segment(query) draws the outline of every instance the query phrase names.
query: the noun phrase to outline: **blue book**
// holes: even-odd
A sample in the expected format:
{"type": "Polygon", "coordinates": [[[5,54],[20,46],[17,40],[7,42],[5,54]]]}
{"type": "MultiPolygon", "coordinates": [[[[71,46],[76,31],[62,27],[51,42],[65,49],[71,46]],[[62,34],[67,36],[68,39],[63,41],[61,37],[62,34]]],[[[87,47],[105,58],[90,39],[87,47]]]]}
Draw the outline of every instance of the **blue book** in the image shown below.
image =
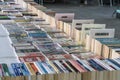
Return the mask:
{"type": "Polygon", "coordinates": [[[41,67],[38,62],[35,62],[36,66],[38,67],[41,72],[39,73],[43,74],[47,74],[45,72],[41,67]]]}
{"type": "Polygon", "coordinates": [[[83,63],[78,60],[75,60],[88,71],[90,71],[92,70],[88,70],[90,69],[86,67],[86,65],[85,67],[83,63]]]}
{"type": "Polygon", "coordinates": [[[38,63],[41,68],[45,73],[45,74],[49,74],[48,73],[42,64],[42,62],[38,62],[38,63]]]}
{"type": "Polygon", "coordinates": [[[23,75],[23,73],[20,67],[19,63],[14,64],[16,65],[17,69],[17,70],[22,77],[23,75]]]}
{"type": "Polygon", "coordinates": [[[64,72],[58,65],[58,64],[53,61],[53,64],[57,67],[60,72],[64,72]]]}
{"type": "Polygon", "coordinates": [[[117,66],[120,67],[120,64],[119,64],[113,60],[111,59],[106,59],[111,62],[117,66]]]}
{"type": "Polygon", "coordinates": [[[19,63],[21,70],[22,71],[24,76],[29,76],[30,74],[30,73],[24,63],[19,63]]]}
{"type": "Polygon", "coordinates": [[[16,64],[15,66],[13,63],[11,65],[14,71],[16,76],[20,76],[19,72],[17,70],[16,64]]]}
{"type": "Polygon", "coordinates": [[[11,76],[15,77],[16,75],[12,67],[12,66],[7,64],[8,66],[8,68],[10,72],[11,76]]]}
{"type": "Polygon", "coordinates": [[[52,71],[55,73],[55,71],[53,67],[47,62],[46,63],[47,65],[50,69],[52,71]]]}
{"type": "Polygon", "coordinates": [[[92,59],[87,61],[91,64],[92,67],[99,71],[101,71],[106,70],[104,68],[99,65],[93,60],[92,59]]]}
{"type": "Polygon", "coordinates": [[[2,68],[4,72],[4,76],[11,76],[11,75],[8,68],[7,64],[2,64],[2,68]]]}

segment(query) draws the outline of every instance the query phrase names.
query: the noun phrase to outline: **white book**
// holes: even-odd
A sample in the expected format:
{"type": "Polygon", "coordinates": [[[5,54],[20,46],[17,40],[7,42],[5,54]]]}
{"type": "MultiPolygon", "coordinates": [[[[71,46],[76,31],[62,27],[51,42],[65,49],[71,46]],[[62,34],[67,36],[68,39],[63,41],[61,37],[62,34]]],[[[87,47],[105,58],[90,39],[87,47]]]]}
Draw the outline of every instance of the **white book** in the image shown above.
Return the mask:
{"type": "Polygon", "coordinates": [[[73,70],[74,69],[70,67],[65,61],[66,60],[62,60],[62,61],[66,66],[67,64],[67,66],[72,72],[76,72],[73,70]]]}
{"type": "Polygon", "coordinates": [[[7,64],[9,70],[11,75],[14,76],[16,76],[14,71],[11,65],[12,64],[7,64]]]}
{"type": "Polygon", "coordinates": [[[104,60],[104,62],[108,64],[108,65],[113,67],[117,70],[120,70],[120,68],[108,60],[104,60]]]}
{"type": "Polygon", "coordinates": [[[57,59],[56,62],[65,73],[68,72],[69,72],[57,59]]]}
{"type": "Polygon", "coordinates": [[[40,73],[40,74],[44,74],[43,73],[40,69],[36,63],[37,62],[33,62],[36,67],[40,73]]]}
{"type": "Polygon", "coordinates": [[[42,65],[49,74],[52,73],[48,66],[47,67],[46,63],[43,62],[41,63],[42,65]]]}
{"type": "Polygon", "coordinates": [[[120,64],[120,60],[118,59],[112,59],[119,64],[120,64]]]}
{"type": "Polygon", "coordinates": [[[30,75],[33,75],[30,70],[26,64],[24,64],[27,68],[27,69],[30,73],[30,75]]]}
{"type": "Polygon", "coordinates": [[[92,29],[89,31],[89,35],[93,38],[114,38],[115,33],[115,29],[92,29]]]}
{"type": "Polygon", "coordinates": [[[81,60],[77,60],[79,61],[83,64],[82,65],[91,71],[95,71],[92,67],[86,64],[81,60]]]}
{"type": "Polygon", "coordinates": [[[55,20],[58,21],[72,21],[74,18],[75,14],[73,13],[56,13],[55,16],[55,20]]]}
{"type": "Polygon", "coordinates": [[[72,22],[72,27],[75,28],[81,28],[82,30],[82,24],[93,24],[94,23],[94,19],[77,19],[79,20],[74,19],[72,22]]]}
{"type": "Polygon", "coordinates": [[[38,62],[35,62],[35,63],[39,69],[41,74],[45,74],[44,70],[42,69],[38,62]]]}
{"type": "Polygon", "coordinates": [[[97,61],[97,63],[104,67],[106,70],[111,70],[109,71],[115,70],[109,66],[109,65],[104,63],[104,62],[101,61],[103,60],[94,59],[93,60],[97,61]]]}

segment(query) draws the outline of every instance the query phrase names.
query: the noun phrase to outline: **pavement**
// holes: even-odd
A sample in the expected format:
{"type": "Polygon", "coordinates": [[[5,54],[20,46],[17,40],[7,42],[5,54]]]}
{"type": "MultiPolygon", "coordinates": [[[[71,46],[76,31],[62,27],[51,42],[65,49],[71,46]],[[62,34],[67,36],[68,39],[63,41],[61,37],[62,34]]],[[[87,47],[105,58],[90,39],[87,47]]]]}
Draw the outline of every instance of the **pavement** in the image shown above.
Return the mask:
{"type": "Polygon", "coordinates": [[[117,9],[117,6],[109,7],[111,6],[96,6],[80,5],[64,4],[58,4],[52,3],[51,4],[47,4],[43,5],[46,6],[46,7],[53,10],[57,12],[66,12],[75,13],[75,19],[95,19],[95,23],[97,23],[106,24],[107,26],[107,28],[115,28],[116,32],[115,30],[115,37],[120,39],[120,19],[116,19],[114,14],[114,16],[112,16],[113,12],[117,9]]]}

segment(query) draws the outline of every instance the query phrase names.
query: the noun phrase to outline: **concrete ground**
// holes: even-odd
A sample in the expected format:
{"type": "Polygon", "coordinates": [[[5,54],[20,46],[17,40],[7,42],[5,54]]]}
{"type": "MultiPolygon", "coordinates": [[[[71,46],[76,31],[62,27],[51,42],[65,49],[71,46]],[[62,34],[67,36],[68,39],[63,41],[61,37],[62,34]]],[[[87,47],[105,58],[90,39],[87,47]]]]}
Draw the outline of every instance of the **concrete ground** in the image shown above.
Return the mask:
{"type": "Polygon", "coordinates": [[[64,4],[46,4],[43,6],[47,6],[46,7],[53,10],[57,12],[74,12],[75,14],[75,19],[95,19],[95,23],[100,23],[107,24],[107,28],[114,28],[116,29],[115,33],[115,37],[120,39],[120,19],[116,19],[114,14],[114,17],[112,17],[113,12],[117,9],[117,7],[103,6],[105,7],[99,6],[88,6],[78,5],[74,5],[68,4],[70,5],[64,4]]]}

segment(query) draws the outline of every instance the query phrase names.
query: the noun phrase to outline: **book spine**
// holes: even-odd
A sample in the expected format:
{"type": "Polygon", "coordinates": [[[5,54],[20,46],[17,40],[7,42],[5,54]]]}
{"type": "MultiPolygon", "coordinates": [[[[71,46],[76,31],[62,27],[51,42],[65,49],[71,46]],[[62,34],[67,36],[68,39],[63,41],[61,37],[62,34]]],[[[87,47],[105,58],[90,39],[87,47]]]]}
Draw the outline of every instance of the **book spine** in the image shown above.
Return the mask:
{"type": "Polygon", "coordinates": [[[48,73],[44,67],[41,63],[42,62],[38,62],[38,63],[41,68],[41,70],[43,70],[45,74],[49,74],[48,73]]]}
{"type": "Polygon", "coordinates": [[[69,72],[58,60],[57,63],[65,73],[68,73],[69,72]]]}
{"type": "Polygon", "coordinates": [[[47,67],[48,66],[52,73],[56,73],[53,67],[47,62],[46,63],[47,67]]]}
{"type": "Polygon", "coordinates": [[[17,69],[21,77],[22,75],[23,77],[23,72],[21,70],[19,63],[15,63],[17,69]]]}
{"type": "Polygon", "coordinates": [[[71,67],[67,64],[65,60],[62,60],[63,64],[65,64],[71,71],[72,72],[76,72],[71,68],[73,67],[71,67]]]}
{"type": "Polygon", "coordinates": [[[26,64],[28,69],[30,70],[31,74],[32,75],[36,75],[30,64],[26,62],[25,64],[26,64]]]}
{"type": "Polygon", "coordinates": [[[11,65],[14,71],[16,76],[20,76],[20,74],[18,70],[17,69],[16,65],[12,63],[11,65]]]}
{"type": "Polygon", "coordinates": [[[105,62],[102,62],[102,59],[101,61],[97,59],[94,59],[96,62],[102,66],[107,70],[112,70],[110,71],[115,70],[108,65],[103,63],[105,62]]]}
{"type": "Polygon", "coordinates": [[[45,62],[43,62],[41,63],[43,67],[44,67],[48,74],[52,73],[48,66],[47,66],[45,62]]]}
{"type": "Polygon", "coordinates": [[[88,60],[89,64],[90,62],[90,66],[91,66],[95,69],[99,71],[102,71],[106,69],[103,68],[95,62],[92,60],[88,60]]]}
{"type": "Polygon", "coordinates": [[[120,68],[108,60],[104,60],[104,62],[108,64],[110,66],[116,70],[120,70],[120,68]]]}
{"type": "Polygon", "coordinates": [[[80,72],[85,72],[85,70],[83,70],[78,62],[75,61],[77,60],[69,60],[70,63],[80,72]]]}
{"type": "Polygon", "coordinates": [[[94,69],[88,65],[87,65],[83,62],[79,60],[77,60],[78,62],[79,63],[84,66],[86,70],[90,71],[94,71],[94,69]]]}
{"type": "Polygon", "coordinates": [[[59,71],[60,72],[64,72],[58,65],[54,60],[53,63],[59,71]]]}
{"type": "Polygon", "coordinates": [[[2,67],[4,71],[4,76],[11,76],[7,65],[6,64],[2,64],[2,67]]]}
{"type": "Polygon", "coordinates": [[[52,66],[55,71],[55,72],[59,73],[59,71],[55,65],[54,66],[53,62],[49,61],[47,62],[52,66]]]}
{"type": "Polygon", "coordinates": [[[0,77],[4,76],[3,75],[3,71],[1,63],[0,65],[0,77]]]}
{"type": "Polygon", "coordinates": [[[31,67],[34,71],[36,75],[40,74],[40,73],[34,64],[35,63],[29,63],[31,67]]]}
{"type": "Polygon", "coordinates": [[[38,63],[36,62],[34,62],[34,64],[40,73],[40,74],[44,74],[44,73],[40,68],[38,63]]]}
{"type": "Polygon", "coordinates": [[[16,76],[14,71],[11,65],[9,64],[7,64],[8,68],[10,72],[11,76],[16,76]]]}
{"type": "Polygon", "coordinates": [[[24,75],[25,76],[29,76],[30,74],[30,73],[27,68],[25,64],[23,63],[21,63],[19,64],[22,71],[24,75]]]}

